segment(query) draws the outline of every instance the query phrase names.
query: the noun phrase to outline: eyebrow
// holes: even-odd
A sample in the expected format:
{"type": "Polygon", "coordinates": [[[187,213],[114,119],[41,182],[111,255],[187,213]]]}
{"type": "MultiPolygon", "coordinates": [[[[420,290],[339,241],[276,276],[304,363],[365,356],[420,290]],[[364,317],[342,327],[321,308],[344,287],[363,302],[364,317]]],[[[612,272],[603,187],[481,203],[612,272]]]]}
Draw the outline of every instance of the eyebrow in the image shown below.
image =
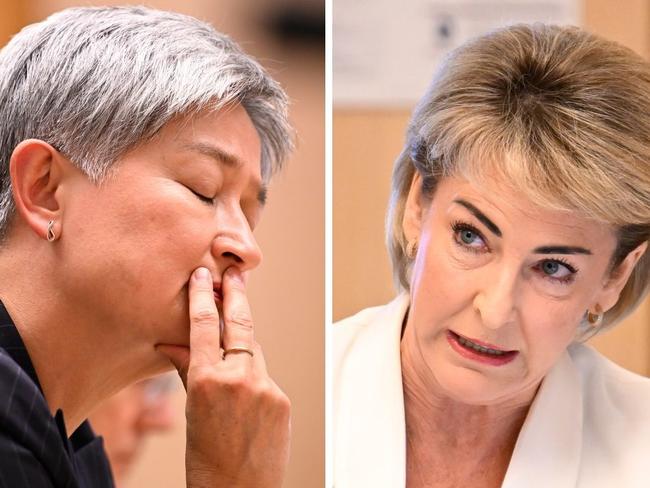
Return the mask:
{"type": "Polygon", "coordinates": [[[539,247],[534,249],[533,252],[537,254],[581,254],[592,255],[591,251],[585,248],[574,246],[565,246],[559,245],[555,246],[545,246],[539,247]]]}
{"type": "MultiPolygon", "coordinates": [[[[232,168],[238,168],[244,165],[243,161],[236,156],[215,145],[199,142],[193,142],[183,145],[182,148],[187,150],[199,153],[212,159],[219,163],[232,168]]],[[[266,204],[268,197],[268,188],[266,184],[262,183],[258,184],[257,199],[258,203],[262,206],[266,204]]]]}
{"type": "MultiPolygon", "coordinates": [[[[577,246],[552,245],[536,247],[533,251],[534,254],[565,254],[569,255],[574,254],[579,254],[592,255],[592,252],[588,249],[577,246]]],[[[498,237],[502,237],[502,233],[496,224],[495,224],[484,214],[480,210],[470,203],[461,199],[455,199],[454,202],[466,208],[491,231],[498,237]]]]}
{"type": "Polygon", "coordinates": [[[456,199],[452,201],[464,207],[468,210],[480,221],[494,234],[498,237],[502,237],[502,233],[498,226],[491,221],[488,217],[472,204],[464,200],[460,199],[456,199]]]}

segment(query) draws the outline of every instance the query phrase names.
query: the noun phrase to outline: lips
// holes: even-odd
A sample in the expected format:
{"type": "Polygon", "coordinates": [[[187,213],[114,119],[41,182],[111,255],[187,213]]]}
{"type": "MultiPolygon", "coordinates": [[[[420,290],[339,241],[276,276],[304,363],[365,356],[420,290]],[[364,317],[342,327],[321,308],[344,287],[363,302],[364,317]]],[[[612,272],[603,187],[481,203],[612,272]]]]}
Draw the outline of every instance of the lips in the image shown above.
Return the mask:
{"type": "Polygon", "coordinates": [[[518,355],[520,351],[512,350],[507,350],[485,342],[465,337],[451,331],[447,331],[447,339],[453,350],[464,358],[485,364],[496,366],[504,365],[515,359],[518,355]]]}
{"type": "Polygon", "coordinates": [[[213,286],[213,293],[215,302],[219,305],[223,302],[223,298],[222,294],[221,285],[220,283],[214,283],[213,286]]]}

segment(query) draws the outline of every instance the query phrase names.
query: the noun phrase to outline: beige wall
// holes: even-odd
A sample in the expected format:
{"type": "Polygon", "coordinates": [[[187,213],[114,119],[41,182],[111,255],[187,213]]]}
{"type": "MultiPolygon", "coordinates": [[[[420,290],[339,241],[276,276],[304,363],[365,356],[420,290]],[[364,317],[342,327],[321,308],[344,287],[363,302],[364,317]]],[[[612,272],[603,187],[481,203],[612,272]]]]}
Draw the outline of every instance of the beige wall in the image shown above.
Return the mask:
{"type": "MultiPolygon", "coordinates": [[[[286,169],[271,185],[269,203],[256,235],[264,254],[264,262],[251,278],[249,295],[256,321],[256,336],[264,349],[270,373],[292,400],[292,455],[285,487],[290,488],[316,487],[324,485],[324,131],[324,57],[322,49],[311,47],[281,46],[264,36],[259,25],[261,11],[270,4],[262,0],[210,0],[104,1],[34,0],[30,1],[4,1],[0,7],[0,40],[3,44],[23,24],[41,19],[50,13],[72,5],[107,4],[140,4],[187,13],[210,22],[242,43],[245,50],[261,59],[286,89],[292,101],[291,118],[298,135],[298,149],[286,169]]],[[[172,433],[150,437],[126,487],[184,487],[184,393],[181,388],[173,397],[178,413],[178,425],[172,433]]]]}
{"type": "MultiPolygon", "coordinates": [[[[388,255],[384,246],[384,219],[390,184],[390,174],[394,158],[400,153],[410,109],[384,110],[375,108],[347,109],[335,107],[333,114],[333,287],[333,318],[337,320],[366,307],[386,302],[394,296],[388,255]]],[[[621,2],[610,0],[587,0],[584,5],[584,24],[590,30],[625,44],[647,57],[650,50],[650,3],[645,0],[628,0],[621,2]]],[[[617,329],[591,341],[595,346],[624,367],[650,376],[650,304],[646,304],[617,329]]]]}
{"type": "Polygon", "coordinates": [[[21,3],[17,1],[7,1],[1,5],[0,26],[0,46],[4,45],[9,39],[20,27],[23,23],[24,15],[21,3]]]}

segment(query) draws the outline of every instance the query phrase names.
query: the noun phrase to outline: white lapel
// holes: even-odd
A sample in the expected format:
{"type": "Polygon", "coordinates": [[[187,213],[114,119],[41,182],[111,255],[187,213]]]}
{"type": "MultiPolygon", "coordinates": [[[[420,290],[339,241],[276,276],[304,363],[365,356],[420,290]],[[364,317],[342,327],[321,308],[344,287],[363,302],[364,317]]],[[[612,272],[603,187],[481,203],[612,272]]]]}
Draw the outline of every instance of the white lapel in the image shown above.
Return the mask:
{"type": "Polygon", "coordinates": [[[409,302],[405,293],[383,308],[372,323],[367,324],[356,340],[353,353],[348,356],[338,378],[338,398],[336,403],[335,464],[335,488],[341,488],[390,488],[403,487],[405,483],[405,422],[400,357],[400,338],[402,321],[409,302]]]}
{"type": "Polygon", "coordinates": [[[574,488],[577,484],[582,447],[583,417],[583,400],[581,380],[569,354],[565,351],[560,360],[546,376],[541,385],[520,433],[503,483],[501,488],[574,488]]]}
{"type": "MultiPolygon", "coordinates": [[[[404,406],[400,356],[400,338],[402,321],[409,304],[408,295],[403,294],[384,307],[360,333],[336,378],[335,427],[334,488],[396,488],[405,486],[406,447],[404,406]]],[[[582,445],[583,403],[580,378],[569,354],[565,352],[543,381],[520,433],[503,483],[501,488],[574,488],[577,482],[582,445]]]]}

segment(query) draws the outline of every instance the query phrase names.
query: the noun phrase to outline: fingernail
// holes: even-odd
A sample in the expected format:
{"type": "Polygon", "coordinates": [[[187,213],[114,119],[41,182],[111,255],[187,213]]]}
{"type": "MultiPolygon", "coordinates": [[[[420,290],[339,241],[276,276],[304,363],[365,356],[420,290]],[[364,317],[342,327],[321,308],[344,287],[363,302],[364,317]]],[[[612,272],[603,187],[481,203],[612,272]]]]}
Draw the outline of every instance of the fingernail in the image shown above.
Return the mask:
{"type": "Polygon", "coordinates": [[[199,281],[209,281],[210,279],[210,273],[208,269],[204,267],[200,267],[195,270],[194,274],[194,278],[199,281]]]}

